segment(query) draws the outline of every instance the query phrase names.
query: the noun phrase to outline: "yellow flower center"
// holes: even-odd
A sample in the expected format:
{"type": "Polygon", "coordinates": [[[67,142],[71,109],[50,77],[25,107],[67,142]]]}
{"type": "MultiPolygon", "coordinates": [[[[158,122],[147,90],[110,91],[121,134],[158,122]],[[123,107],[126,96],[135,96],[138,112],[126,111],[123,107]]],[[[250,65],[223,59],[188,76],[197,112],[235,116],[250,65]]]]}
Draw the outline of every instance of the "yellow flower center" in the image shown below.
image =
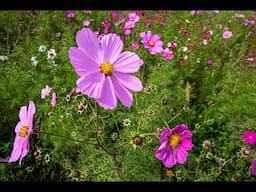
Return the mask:
{"type": "Polygon", "coordinates": [[[28,132],[29,127],[27,126],[23,126],[22,125],[21,130],[19,134],[19,136],[24,138],[24,136],[25,138],[28,132]]]}
{"type": "Polygon", "coordinates": [[[148,40],[148,44],[151,46],[154,46],[154,42],[151,40],[149,42],[148,40]]]}
{"type": "Polygon", "coordinates": [[[111,75],[112,75],[113,71],[113,64],[109,63],[110,62],[106,62],[102,64],[101,64],[100,68],[102,73],[103,73],[108,76],[111,75]]]}
{"type": "Polygon", "coordinates": [[[176,133],[172,135],[169,137],[169,144],[170,146],[175,148],[179,143],[180,141],[180,135],[179,135],[176,133]]]}
{"type": "Polygon", "coordinates": [[[170,177],[174,176],[174,172],[171,170],[167,170],[166,173],[167,176],[170,177]]]}

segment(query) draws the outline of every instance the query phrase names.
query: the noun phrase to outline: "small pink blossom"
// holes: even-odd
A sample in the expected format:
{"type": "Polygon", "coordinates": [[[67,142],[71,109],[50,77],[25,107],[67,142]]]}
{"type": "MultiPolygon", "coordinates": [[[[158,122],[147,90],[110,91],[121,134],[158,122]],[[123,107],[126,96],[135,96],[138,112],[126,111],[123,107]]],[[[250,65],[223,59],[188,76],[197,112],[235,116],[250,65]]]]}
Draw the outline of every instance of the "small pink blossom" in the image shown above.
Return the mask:
{"type": "Polygon", "coordinates": [[[135,26],[135,22],[133,21],[126,21],[125,24],[124,28],[127,29],[134,28],[135,26]]]}
{"type": "Polygon", "coordinates": [[[245,18],[245,15],[241,14],[237,15],[237,18],[245,18]]]}
{"type": "Polygon", "coordinates": [[[168,48],[175,49],[177,48],[177,43],[172,42],[168,42],[167,45],[168,48]]]}
{"type": "Polygon", "coordinates": [[[57,98],[57,96],[55,92],[53,92],[52,95],[51,105],[54,106],[56,106],[57,98]]]}
{"type": "Polygon", "coordinates": [[[45,99],[48,95],[49,97],[49,95],[51,91],[51,89],[47,84],[46,87],[41,90],[41,99],[45,99]]]}
{"type": "Polygon", "coordinates": [[[173,55],[172,51],[169,50],[169,48],[166,48],[166,50],[165,48],[161,54],[162,56],[169,60],[173,59],[174,56],[173,55]]]}
{"type": "Polygon", "coordinates": [[[150,20],[151,19],[147,18],[145,20],[145,25],[149,26],[150,24],[150,20]]]}
{"type": "Polygon", "coordinates": [[[131,46],[132,46],[133,49],[138,50],[139,48],[139,43],[137,42],[133,42],[131,46]]]}
{"type": "Polygon", "coordinates": [[[148,49],[150,53],[150,54],[155,55],[153,54],[161,53],[163,50],[163,42],[161,40],[160,36],[158,34],[152,35],[152,32],[150,31],[146,32],[144,32],[140,33],[140,38],[141,36],[142,40],[141,42],[145,45],[143,46],[148,49]]]}
{"type": "Polygon", "coordinates": [[[61,32],[56,32],[55,36],[58,38],[61,37],[61,32]]]}
{"type": "Polygon", "coordinates": [[[208,65],[212,65],[214,63],[212,59],[208,59],[207,62],[208,65]]]}
{"type": "Polygon", "coordinates": [[[232,37],[232,32],[230,31],[225,31],[222,36],[224,39],[227,39],[232,37]]]}
{"type": "Polygon", "coordinates": [[[255,133],[252,131],[246,131],[243,135],[244,142],[248,144],[253,145],[256,141],[256,133],[255,133]]]}
{"type": "Polygon", "coordinates": [[[118,12],[114,11],[110,13],[110,15],[113,19],[117,19],[119,16],[118,12]]]}
{"type": "Polygon", "coordinates": [[[18,161],[19,159],[19,164],[21,164],[22,159],[28,154],[30,147],[29,137],[33,130],[33,117],[36,111],[34,102],[33,101],[29,101],[29,105],[27,110],[27,106],[23,106],[20,108],[19,115],[19,121],[16,126],[15,129],[16,136],[13,144],[13,148],[10,157],[4,158],[5,159],[0,159],[1,162],[9,162],[9,163],[18,161]]]}
{"type": "Polygon", "coordinates": [[[84,20],[82,23],[82,24],[84,27],[88,27],[90,25],[90,21],[88,20],[84,20]]]}
{"type": "Polygon", "coordinates": [[[127,29],[129,28],[126,29],[125,28],[123,32],[126,36],[127,35],[131,34],[131,29],[127,29]]]}
{"type": "Polygon", "coordinates": [[[75,13],[71,11],[66,11],[66,16],[71,19],[75,17],[75,13]]]}
{"type": "Polygon", "coordinates": [[[128,15],[129,21],[131,21],[135,23],[139,21],[140,17],[134,12],[133,13],[129,13],[128,15]]]}
{"type": "Polygon", "coordinates": [[[90,14],[93,12],[90,10],[84,10],[84,13],[89,15],[90,14]]]}

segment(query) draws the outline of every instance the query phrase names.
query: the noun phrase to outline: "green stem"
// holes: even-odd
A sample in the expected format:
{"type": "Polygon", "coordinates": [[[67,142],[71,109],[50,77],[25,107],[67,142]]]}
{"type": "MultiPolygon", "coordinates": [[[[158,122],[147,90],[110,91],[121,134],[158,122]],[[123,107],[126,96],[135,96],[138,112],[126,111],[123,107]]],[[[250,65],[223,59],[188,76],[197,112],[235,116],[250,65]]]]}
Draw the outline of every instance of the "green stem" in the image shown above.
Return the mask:
{"type": "Polygon", "coordinates": [[[95,145],[95,143],[86,142],[74,139],[70,138],[70,137],[57,134],[53,133],[49,133],[41,131],[39,131],[39,133],[46,134],[46,135],[55,136],[67,139],[73,141],[84,144],[90,144],[95,145]]]}
{"type": "Polygon", "coordinates": [[[170,120],[169,121],[168,123],[172,122],[172,121],[178,117],[178,116],[182,114],[182,113],[185,109],[186,107],[186,103],[181,110],[170,120]]]}

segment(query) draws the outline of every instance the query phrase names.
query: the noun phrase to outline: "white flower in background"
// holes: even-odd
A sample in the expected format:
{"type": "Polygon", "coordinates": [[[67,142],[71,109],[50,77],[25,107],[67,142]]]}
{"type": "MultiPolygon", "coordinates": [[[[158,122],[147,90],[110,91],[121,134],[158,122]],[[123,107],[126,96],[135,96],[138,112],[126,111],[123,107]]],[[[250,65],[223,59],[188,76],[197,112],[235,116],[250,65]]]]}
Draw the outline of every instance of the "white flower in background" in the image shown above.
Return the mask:
{"type": "Polygon", "coordinates": [[[47,48],[45,45],[40,45],[39,48],[40,53],[41,52],[45,52],[47,48]]]}
{"type": "Polygon", "coordinates": [[[189,48],[185,47],[183,48],[183,52],[186,52],[188,49],[189,48]]]}
{"type": "Polygon", "coordinates": [[[54,67],[57,67],[58,64],[53,60],[52,63],[54,67]]]}
{"type": "Polygon", "coordinates": [[[188,58],[188,56],[186,54],[184,57],[184,60],[187,60],[188,58]]]}
{"type": "Polygon", "coordinates": [[[207,45],[208,41],[207,40],[203,40],[203,44],[206,45],[207,45]]]}
{"type": "Polygon", "coordinates": [[[36,67],[38,63],[37,58],[36,60],[37,57],[36,56],[32,56],[31,59],[32,65],[36,67]]]}
{"type": "Polygon", "coordinates": [[[8,60],[8,57],[3,55],[0,55],[0,60],[2,61],[4,61],[8,60]]]}
{"type": "Polygon", "coordinates": [[[48,49],[48,54],[47,58],[48,60],[51,59],[51,60],[55,59],[56,55],[55,49],[50,49],[49,51],[48,49]]]}
{"type": "Polygon", "coordinates": [[[185,21],[186,23],[190,23],[190,21],[186,19],[185,21]]]}
{"type": "Polygon", "coordinates": [[[197,58],[197,61],[195,62],[200,63],[201,62],[201,58],[197,58]]]}

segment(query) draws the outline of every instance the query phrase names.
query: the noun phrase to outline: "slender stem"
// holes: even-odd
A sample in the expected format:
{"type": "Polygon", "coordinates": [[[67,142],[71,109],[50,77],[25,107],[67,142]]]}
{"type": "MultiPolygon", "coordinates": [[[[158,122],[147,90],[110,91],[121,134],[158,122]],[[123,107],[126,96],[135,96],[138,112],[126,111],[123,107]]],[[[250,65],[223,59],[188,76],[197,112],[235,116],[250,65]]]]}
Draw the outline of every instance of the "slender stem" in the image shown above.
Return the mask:
{"type": "Polygon", "coordinates": [[[63,138],[77,142],[84,144],[91,144],[95,145],[95,143],[86,142],[74,139],[70,138],[70,137],[57,134],[53,133],[49,133],[41,131],[39,131],[39,133],[46,134],[46,135],[55,136],[63,138]]]}
{"type": "Polygon", "coordinates": [[[172,121],[178,117],[180,114],[181,116],[181,113],[185,110],[186,104],[185,104],[181,110],[170,120],[169,121],[168,123],[172,122],[172,121]]]}

